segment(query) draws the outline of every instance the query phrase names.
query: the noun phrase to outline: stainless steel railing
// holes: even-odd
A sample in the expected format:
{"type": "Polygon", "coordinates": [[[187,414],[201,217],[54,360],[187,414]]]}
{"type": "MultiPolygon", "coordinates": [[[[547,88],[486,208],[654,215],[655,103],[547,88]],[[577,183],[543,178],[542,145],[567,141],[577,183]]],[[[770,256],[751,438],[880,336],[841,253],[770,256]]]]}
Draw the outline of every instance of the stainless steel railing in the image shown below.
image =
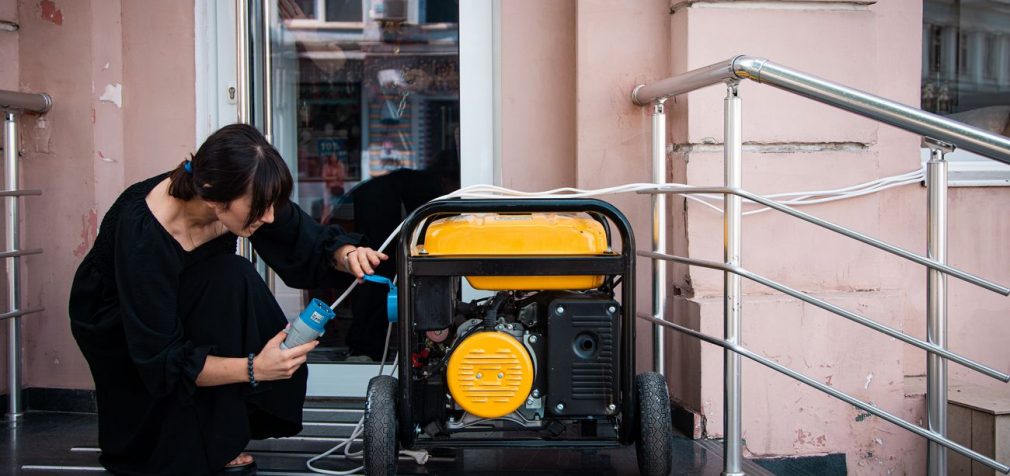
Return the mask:
{"type": "MultiPolygon", "coordinates": [[[[635,105],[653,105],[653,161],[665,161],[665,120],[657,119],[667,98],[722,82],[726,84],[725,115],[725,186],[704,188],[667,186],[651,194],[723,193],[725,200],[724,264],[667,255],[657,245],[658,230],[666,230],[666,217],[654,202],[654,251],[638,253],[653,260],[653,316],[638,316],[653,323],[655,329],[667,327],[725,348],[724,382],[725,444],[724,475],[742,475],[741,388],[741,355],[751,359],[882,418],[929,440],[928,467],[930,475],[946,474],[946,447],[1006,474],[1010,467],[946,438],[946,359],[1007,383],[1009,375],[946,350],[946,280],[947,274],[1002,295],[1010,295],[1008,288],[946,265],[947,183],[947,162],[944,155],[957,146],[1010,165],[1010,139],[770,62],[762,57],[740,56],[719,63],[634,88],[631,95],[635,105]],[[750,79],[924,136],[924,144],[931,149],[931,158],[927,163],[927,254],[926,258],[741,189],[741,100],[737,87],[740,81],[750,79]],[[742,306],[741,277],[747,278],[927,351],[927,400],[928,430],[913,424],[751,352],[740,345],[742,306]],[[743,197],[927,267],[927,342],[921,340],[758,275],[739,266],[743,197]],[[656,299],[656,294],[665,295],[665,281],[657,277],[665,260],[724,271],[724,339],[720,339],[665,321],[665,299],[656,299]]],[[[655,182],[666,182],[665,169],[654,166],[655,182]]],[[[665,362],[664,348],[655,346],[654,362],[665,362]]]]}
{"type": "Polygon", "coordinates": [[[24,408],[21,392],[21,335],[20,316],[42,311],[44,308],[22,309],[21,270],[21,256],[42,253],[41,249],[22,250],[20,240],[20,221],[19,196],[42,195],[40,190],[19,190],[18,133],[17,115],[22,112],[46,113],[50,110],[53,102],[48,94],[34,94],[0,90],[0,109],[3,113],[4,119],[3,147],[5,168],[5,186],[0,196],[5,197],[5,233],[8,250],[0,253],[0,257],[6,260],[7,299],[8,311],[0,315],[0,320],[7,320],[8,338],[8,418],[15,420],[22,415],[24,408]]]}

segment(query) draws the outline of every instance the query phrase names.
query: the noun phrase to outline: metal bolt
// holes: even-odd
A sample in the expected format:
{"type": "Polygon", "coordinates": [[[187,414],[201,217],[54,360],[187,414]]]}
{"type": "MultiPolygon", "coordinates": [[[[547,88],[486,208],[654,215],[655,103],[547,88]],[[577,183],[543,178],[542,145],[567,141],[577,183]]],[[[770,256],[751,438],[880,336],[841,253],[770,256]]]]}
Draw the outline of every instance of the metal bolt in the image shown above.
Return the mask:
{"type": "Polygon", "coordinates": [[[532,396],[535,398],[539,398],[540,396],[540,392],[538,389],[534,389],[532,392],[532,396]]]}
{"type": "Polygon", "coordinates": [[[561,315],[563,314],[565,310],[563,306],[558,306],[556,309],[556,314],[561,315]]]}
{"type": "Polygon", "coordinates": [[[514,325],[510,323],[506,327],[506,329],[511,330],[513,330],[514,326],[514,325]]]}
{"type": "Polygon", "coordinates": [[[532,344],[533,344],[537,343],[538,339],[539,338],[535,335],[531,335],[529,338],[529,342],[532,344]]]}
{"type": "Polygon", "coordinates": [[[612,403],[608,405],[607,410],[612,413],[613,412],[616,410],[616,405],[612,403]]]}
{"type": "Polygon", "coordinates": [[[615,313],[616,311],[617,310],[615,306],[611,306],[608,308],[608,312],[611,313],[615,313]]]}
{"type": "Polygon", "coordinates": [[[503,372],[499,372],[498,375],[498,379],[502,379],[504,378],[504,374],[503,372]]]}
{"type": "Polygon", "coordinates": [[[481,379],[482,377],[482,373],[478,372],[475,376],[477,379],[481,379]]]}
{"type": "Polygon", "coordinates": [[[560,403],[560,401],[556,406],[556,410],[559,412],[563,411],[565,407],[564,403],[560,403]]]}

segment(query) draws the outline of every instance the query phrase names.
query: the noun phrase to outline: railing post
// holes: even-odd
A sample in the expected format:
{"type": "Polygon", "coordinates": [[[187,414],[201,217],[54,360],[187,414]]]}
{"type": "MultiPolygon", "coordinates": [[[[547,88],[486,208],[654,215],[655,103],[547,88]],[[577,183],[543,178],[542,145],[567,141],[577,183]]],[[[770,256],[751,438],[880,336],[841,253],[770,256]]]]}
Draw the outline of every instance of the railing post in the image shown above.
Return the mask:
{"type": "MultiPolygon", "coordinates": [[[[925,143],[931,150],[930,159],[927,163],[926,185],[927,189],[927,252],[929,258],[945,264],[947,252],[947,207],[948,165],[944,155],[954,149],[952,145],[926,138],[925,143]]],[[[929,429],[942,436],[947,437],[947,361],[939,355],[927,354],[927,416],[929,429]]],[[[947,344],[947,279],[945,274],[937,270],[927,269],[927,341],[946,350],[947,344]]],[[[927,467],[929,476],[943,476],[947,474],[947,450],[932,440],[928,445],[927,467]]]]}
{"type": "MultiPolygon", "coordinates": [[[[724,469],[722,474],[726,476],[742,475],[742,433],[741,416],[742,380],[741,376],[742,360],[740,355],[726,348],[724,355],[724,469]]],[[[726,187],[738,188],[742,187],[742,131],[741,100],[738,94],[738,81],[729,81],[727,85],[727,94],[724,104],[725,123],[724,166],[726,187]]],[[[734,266],[740,265],[742,238],[742,200],[738,195],[724,194],[724,260],[727,265],[734,266]]],[[[724,329],[726,341],[734,345],[740,345],[742,296],[741,278],[735,274],[724,271],[724,329]]]]}
{"type": "MultiPolygon", "coordinates": [[[[652,117],[652,145],[653,179],[654,183],[665,183],[667,179],[666,154],[666,132],[665,99],[660,99],[653,104],[652,117]]],[[[653,317],[665,321],[666,301],[666,287],[667,264],[665,260],[652,259],[652,269],[653,317]]],[[[652,194],[653,223],[652,248],[657,253],[666,253],[666,238],[667,196],[663,194],[652,194]]],[[[665,328],[658,324],[653,324],[653,370],[665,376],[665,328]]]]}
{"type": "MultiPolygon", "coordinates": [[[[8,391],[9,395],[8,416],[9,420],[17,420],[22,414],[24,409],[21,387],[21,318],[17,316],[8,319],[8,391]]],[[[5,190],[18,190],[18,131],[15,111],[4,111],[4,134],[5,190]]],[[[13,195],[5,198],[5,227],[6,247],[11,250],[20,250],[19,231],[19,196],[13,195]]],[[[21,309],[20,288],[20,256],[12,256],[7,263],[6,270],[8,312],[15,312],[21,309]]]]}

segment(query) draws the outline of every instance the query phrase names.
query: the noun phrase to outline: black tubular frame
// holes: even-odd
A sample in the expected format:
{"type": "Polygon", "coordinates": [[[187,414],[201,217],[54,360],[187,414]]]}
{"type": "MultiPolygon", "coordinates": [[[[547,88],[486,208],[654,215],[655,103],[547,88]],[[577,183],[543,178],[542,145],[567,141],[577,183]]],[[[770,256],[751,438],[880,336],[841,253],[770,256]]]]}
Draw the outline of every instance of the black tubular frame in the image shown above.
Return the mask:
{"type": "MultiPolygon", "coordinates": [[[[591,199],[451,199],[429,202],[409,215],[401,228],[398,253],[398,285],[400,344],[398,365],[399,391],[397,410],[398,439],[404,448],[413,448],[417,442],[412,413],[411,356],[414,350],[414,319],[410,294],[413,276],[453,276],[476,275],[494,276],[603,274],[622,276],[621,295],[622,302],[620,368],[621,423],[618,432],[618,443],[625,445],[633,443],[637,434],[637,398],[634,386],[635,368],[635,264],[636,256],[633,230],[626,217],[614,206],[604,201],[591,199]],[[535,213],[539,212],[584,212],[602,215],[614,223],[621,237],[622,253],[588,257],[515,257],[455,258],[410,255],[414,231],[433,217],[464,213],[535,213]]],[[[614,440],[584,441],[494,439],[488,446],[584,447],[588,445],[611,446],[614,440]]],[[[422,443],[418,445],[444,447],[485,446],[472,440],[439,440],[431,445],[422,443]]]]}

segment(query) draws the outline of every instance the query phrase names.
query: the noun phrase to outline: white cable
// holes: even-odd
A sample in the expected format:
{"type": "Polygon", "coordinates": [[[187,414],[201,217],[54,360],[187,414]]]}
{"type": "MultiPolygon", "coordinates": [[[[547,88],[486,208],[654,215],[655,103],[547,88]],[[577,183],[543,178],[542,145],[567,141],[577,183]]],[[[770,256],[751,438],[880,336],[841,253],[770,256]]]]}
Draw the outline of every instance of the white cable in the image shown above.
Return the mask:
{"type": "MultiPolygon", "coordinates": [[[[364,416],[357,423],[348,437],[327,451],[311,458],[306,461],[306,467],[311,471],[323,474],[342,476],[354,475],[363,470],[363,466],[341,471],[329,470],[315,467],[311,464],[328,456],[342,448],[344,449],[343,459],[348,460],[361,458],[363,452],[359,450],[355,452],[350,451],[351,443],[363,433],[364,416]]],[[[387,330],[382,358],[380,362],[379,375],[383,375],[383,372],[388,351],[392,327],[392,323],[388,323],[387,330]]],[[[401,450],[399,454],[404,454],[413,458],[420,464],[424,464],[428,459],[427,451],[417,451],[401,450]]],[[[390,370],[390,375],[394,375],[398,361],[398,353],[394,358],[394,362],[390,370]]]]}
{"type": "MultiPolygon", "coordinates": [[[[605,195],[659,190],[663,187],[671,186],[694,188],[698,187],[676,183],[631,183],[617,186],[590,190],[566,187],[540,192],[525,192],[487,184],[471,185],[437,198],[432,201],[456,198],[477,199],[538,198],[586,198],[605,195]]],[[[786,200],[775,200],[781,205],[800,206],[824,203],[862,196],[895,187],[921,182],[925,177],[925,166],[917,170],[837,189],[769,194],[767,198],[772,199],[791,198],[786,200]]],[[[363,466],[344,471],[333,471],[314,467],[311,463],[328,456],[343,447],[345,459],[361,458],[362,451],[350,452],[350,443],[363,433],[363,416],[358,422],[349,437],[329,450],[308,460],[305,465],[311,471],[323,474],[343,476],[351,475],[363,470],[363,466]]],[[[724,196],[719,194],[683,194],[687,198],[724,214],[724,210],[710,202],[724,200],[724,196]]],[[[426,451],[401,450],[399,454],[413,457],[418,464],[424,464],[429,457],[426,451]]],[[[330,307],[335,310],[360,283],[356,280],[344,291],[330,307]]],[[[403,225],[402,221],[377,250],[382,253],[399,233],[403,225]]],[[[379,374],[382,375],[388,350],[392,323],[390,323],[387,332],[379,374]]],[[[768,211],[768,206],[748,211],[742,215],[751,215],[768,211]]],[[[395,373],[398,361],[398,353],[391,368],[390,375],[395,373]]],[[[752,205],[756,203],[748,199],[742,199],[745,204],[752,205]]]]}

